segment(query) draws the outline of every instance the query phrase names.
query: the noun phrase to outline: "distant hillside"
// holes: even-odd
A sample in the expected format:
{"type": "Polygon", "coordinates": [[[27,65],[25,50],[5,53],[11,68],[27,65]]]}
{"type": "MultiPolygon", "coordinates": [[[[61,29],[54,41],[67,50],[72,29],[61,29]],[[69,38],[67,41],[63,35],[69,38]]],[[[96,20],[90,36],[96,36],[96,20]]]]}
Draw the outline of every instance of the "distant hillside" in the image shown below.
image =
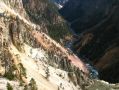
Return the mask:
{"type": "Polygon", "coordinates": [[[59,11],[62,15],[70,24],[72,29],[79,35],[79,39],[75,42],[73,47],[75,52],[80,56],[82,56],[89,59],[95,65],[99,71],[100,75],[100,78],[106,80],[110,82],[119,82],[119,66],[117,65],[119,62],[119,20],[119,11],[118,13],[119,7],[119,1],[117,0],[69,0],[69,2],[59,11]]]}

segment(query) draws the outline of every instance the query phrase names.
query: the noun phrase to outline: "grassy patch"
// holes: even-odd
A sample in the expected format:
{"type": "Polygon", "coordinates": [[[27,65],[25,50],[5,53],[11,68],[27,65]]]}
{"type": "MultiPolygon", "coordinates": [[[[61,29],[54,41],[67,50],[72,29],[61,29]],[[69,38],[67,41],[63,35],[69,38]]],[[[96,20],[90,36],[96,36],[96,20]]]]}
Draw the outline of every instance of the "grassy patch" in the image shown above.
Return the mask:
{"type": "Polygon", "coordinates": [[[9,84],[11,83],[7,83],[7,90],[13,90],[13,87],[9,84]]]}

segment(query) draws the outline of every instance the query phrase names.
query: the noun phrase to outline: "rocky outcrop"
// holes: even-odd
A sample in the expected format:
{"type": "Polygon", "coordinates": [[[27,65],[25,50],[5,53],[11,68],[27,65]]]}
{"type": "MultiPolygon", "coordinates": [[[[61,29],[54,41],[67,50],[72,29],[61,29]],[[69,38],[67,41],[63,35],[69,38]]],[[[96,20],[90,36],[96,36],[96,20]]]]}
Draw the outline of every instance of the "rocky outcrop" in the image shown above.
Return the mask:
{"type": "MultiPolygon", "coordinates": [[[[32,84],[30,83],[30,79],[34,82],[32,78],[36,81],[36,84],[35,84],[38,88],[38,90],[44,89],[47,90],[56,90],[62,88],[70,90],[73,88],[76,90],[81,87],[78,80],[78,74],[83,73],[84,75],[82,79],[84,82],[88,82],[88,78],[83,72],[88,73],[87,69],[83,62],[74,54],[72,53],[67,49],[62,46],[54,40],[48,36],[48,33],[43,31],[40,27],[41,24],[37,25],[35,23],[31,22],[29,18],[32,18],[29,16],[24,14],[23,16],[19,14],[19,10],[18,12],[13,9],[13,7],[9,7],[9,5],[13,4],[9,1],[8,2],[0,1],[0,20],[1,34],[0,38],[1,38],[0,48],[1,54],[0,52],[1,64],[0,72],[3,79],[6,78],[13,81],[15,80],[19,82],[20,85],[21,83],[24,89],[32,87],[32,84]],[[36,50],[40,50],[42,55],[38,55],[41,54],[38,52],[35,57],[32,55],[36,52],[32,53],[32,49],[36,48],[36,50]],[[70,75],[70,77],[73,77],[77,79],[75,80],[70,80],[68,76],[68,72],[70,72],[74,74],[74,76],[70,75]],[[31,50],[26,51],[31,47],[31,50]],[[60,72],[57,72],[58,68],[60,72]],[[61,85],[61,84],[65,82],[65,84],[61,85]],[[72,86],[70,87],[66,86],[68,85],[72,86]],[[28,18],[26,20],[25,16],[26,17],[28,18]],[[56,80],[53,79],[58,79],[58,81],[56,80]],[[62,79],[61,82],[59,79],[62,79]],[[39,57],[41,58],[37,58],[37,56],[39,57]],[[59,74],[63,74],[62,76],[59,74]],[[33,71],[33,73],[30,72],[33,71]]],[[[10,85],[12,85],[13,86],[11,82],[10,85]]],[[[25,11],[22,12],[26,13],[25,11]]]]}
{"type": "Polygon", "coordinates": [[[119,54],[118,50],[119,46],[119,23],[119,15],[118,11],[119,7],[119,3],[118,0],[78,0],[80,1],[74,0],[70,0],[64,7],[60,12],[70,23],[72,28],[80,35],[78,40],[75,42],[73,47],[75,52],[80,56],[84,57],[86,59],[88,58],[95,66],[99,71],[100,75],[100,78],[113,83],[118,82],[119,82],[119,75],[118,77],[119,68],[117,65],[117,64],[119,61],[119,54]],[[115,70],[116,67],[116,72],[115,70]]]}

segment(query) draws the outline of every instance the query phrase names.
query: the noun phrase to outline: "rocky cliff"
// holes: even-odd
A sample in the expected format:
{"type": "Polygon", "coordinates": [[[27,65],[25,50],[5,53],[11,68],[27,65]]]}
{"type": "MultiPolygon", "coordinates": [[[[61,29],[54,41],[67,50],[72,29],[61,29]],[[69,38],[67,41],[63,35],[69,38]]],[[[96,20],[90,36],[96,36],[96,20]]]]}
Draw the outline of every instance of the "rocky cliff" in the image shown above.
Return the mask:
{"type": "Polygon", "coordinates": [[[61,39],[65,41],[66,42],[68,37],[69,39],[71,36],[70,31],[69,33],[67,25],[65,22],[58,13],[57,10],[54,5],[49,2],[46,0],[1,0],[0,3],[0,89],[3,90],[91,90],[100,89],[98,90],[107,89],[111,89],[118,90],[119,86],[114,84],[110,84],[103,81],[95,80],[91,79],[89,73],[90,73],[84,62],[83,62],[73,53],[68,49],[63,47],[63,41],[61,46],[61,39]]]}
{"type": "Polygon", "coordinates": [[[82,88],[80,85],[81,80],[84,82],[88,82],[88,78],[86,75],[86,72],[88,75],[88,71],[84,63],[75,55],[55,41],[55,40],[59,41],[61,39],[65,40],[65,39],[64,35],[68,34],[68,29],[64,27],[66,26],[67,27],[64,20],[59,16],[53,8],[48,8],[51,7],[56,7],[54,6],[48,6],[50,5],[48,1],[31,0],[22,2],[22,0],[14,1],[8,0],[3,1],[0,1],[0,39],[1,41],[0,46],[1,44],[0,51],[0,73],[1,77],[0,82],[0,89],[5,90],[11,88],[15,90],[57,90],[61,89],[70,90],[74,89],[77,90],[82,88]],[[85,72],[85,74],[79,77],[83,76],[82,77],[79,81],[79,78],[78,80],[80,73],[84,74],[82,73],[85,72]],[[60,37],[56,37],[55,35],[60,35],[60,37]],[[52,13],[47,13],[45,12],[49,11],[52,13]],[[41,7],[40,9],[37,7],[41,7]],[[40,17],[38,16],[42,16],[42,18],[40,17]]]}

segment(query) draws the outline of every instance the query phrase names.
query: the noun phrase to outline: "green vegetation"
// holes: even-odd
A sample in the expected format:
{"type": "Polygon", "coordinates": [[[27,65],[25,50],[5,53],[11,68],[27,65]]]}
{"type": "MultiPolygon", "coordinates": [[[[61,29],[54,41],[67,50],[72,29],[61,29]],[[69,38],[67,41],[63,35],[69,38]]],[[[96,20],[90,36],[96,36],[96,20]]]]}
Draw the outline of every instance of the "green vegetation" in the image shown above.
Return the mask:
{"type": "Polygon", "coordinates": [[[50,75],[49,72],[49,68],[47,67],[45,72],[46,74],[46,78],[47,80],[50,75]]]}
{"type": "Polygon", "coordinates": [[[28,86],[26,84],[24,87],[24,90],[28,90],[28,86]]]}
{"type": "Polygon", "coordinates": [[[20,74],[26,77],[26,70],[20,62],[19,66],[20,70],[20,74]]]}
{"type": "Polygon", "coordinates": [[[30,82],[29,86],[31,90],[38,90],[35,80],[32,78],[30,81],[30,82]]]}
{"type": "Polygon", "coordinates": [[[11,71],[7,71],[9,72],[5,73],[4,77],[5,77],[10,80],[12,80],[16,77],[15,76],[11,71]]]}
{"type": "Polygon", "coordinates": [[[6,71],[4,75],[4,77],[5,77],[10,80],[14,80],[16,76],[12,73],[16,70],[16,66],[14,65],[8,68],[10,69],[6,71]]]}
{"type": "Polygon", "coordinates": [[[22,82],[21,77],[22,75],[26,77],[26,71],[22,64],[21,63],[19,64],[20,74],[17,75],[13,73],[16,69],[17,71],[17,67],[14,65],[11,67],[8,68],[10,69],[6,71],[4,75],[4,77],[10,80],[15,80],[13,79],[19,78],[21,84],[23,81],[22,82]]]}
{"type": "Polygon", "coordinates": [[[62,21],[62,24],[60,23],[52,25],[54,24],[51,24],[47,26],[48,28],[48,34],[54,39],[59,42],[60,42],[60,39],[64,39],[66,35],[67,36],[70,36],[70,32],[67,30],[69,30],[68,26],[64,23],[62,21]]]}
{"type": "Polygon", "coordinates": [[[49,35],[54,39],[59,42],[61,40],[59,39],[64,39],[64,37],[68,36],[72,33],[69,32],[69,28],[68,25],[59,14],[58,12],[58,8],[52,3],[47,0],[37,0],[33,2],[36,3],[37,6],[36,6],[34,11],[33,7],[29,7],[32,5],[30,3],[26,3],[29,5],[26,5],[24,4],[25,9],[29,16],[32,21],[37,24],[40,25],[42,31],[47,33],[47,31],[49,35]],[[39,9],[39,8],[41,5],[42,3],[42,9],[39,9]]]}
{"type": "Polygon", "coordinates": [[[24,90],[38,90],[35,80],[33,78],[31,79],[29,84],[24,86],[24,90]]]}
{"type": "Polygon", "coordinates": [[[11,83],[7,83],[7,90],[13,90],[13,87],[9,84],[11,83]]]}

